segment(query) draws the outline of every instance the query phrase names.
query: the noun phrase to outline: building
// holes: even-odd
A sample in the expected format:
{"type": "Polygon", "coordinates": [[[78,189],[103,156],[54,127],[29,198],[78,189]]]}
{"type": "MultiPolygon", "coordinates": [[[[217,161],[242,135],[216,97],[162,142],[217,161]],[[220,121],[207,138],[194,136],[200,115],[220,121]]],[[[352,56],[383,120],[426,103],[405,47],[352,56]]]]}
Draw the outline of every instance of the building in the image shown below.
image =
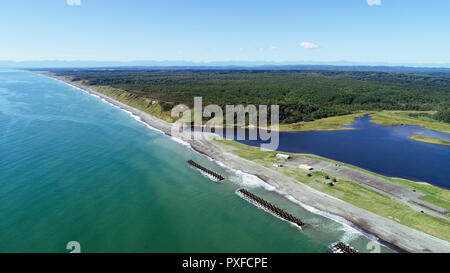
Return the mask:
{"type": "Polygon", "coordinates": [[[277,152],[276,157],[283,159],[287,159],[286,160],[290,158],[290,155],[279,153],[278,154],[277,152]]]}

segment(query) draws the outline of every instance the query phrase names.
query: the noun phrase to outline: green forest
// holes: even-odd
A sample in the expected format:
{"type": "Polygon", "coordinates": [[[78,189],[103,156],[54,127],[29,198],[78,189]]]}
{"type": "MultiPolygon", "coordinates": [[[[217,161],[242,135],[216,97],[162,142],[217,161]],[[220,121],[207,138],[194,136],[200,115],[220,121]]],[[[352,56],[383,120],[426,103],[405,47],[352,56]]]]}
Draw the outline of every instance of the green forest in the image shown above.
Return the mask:
{"type": "Polygon", "coordinates": [[[105,85],[121,89],[136,95],[158,100],[166,112],[176,104],[181,103],[192,106],[194,96],[202,96],[204,104],[217,104],[223,107],[228,104],[242,104],[269,105],[276,104],[280,106],[280,123],[290,123],[313,120],[333,116],[348,114],[363,110],[401,110],[438,111],[432,118],[450,123],[450,78],[427,75],[400,73],[344,71],[302,71],[270,70],[228,70],[224,69],[212,70],[113,70],[53,70],[58,76],[70,76],[74,82],[80,80],[89,85],[105,85]]]}

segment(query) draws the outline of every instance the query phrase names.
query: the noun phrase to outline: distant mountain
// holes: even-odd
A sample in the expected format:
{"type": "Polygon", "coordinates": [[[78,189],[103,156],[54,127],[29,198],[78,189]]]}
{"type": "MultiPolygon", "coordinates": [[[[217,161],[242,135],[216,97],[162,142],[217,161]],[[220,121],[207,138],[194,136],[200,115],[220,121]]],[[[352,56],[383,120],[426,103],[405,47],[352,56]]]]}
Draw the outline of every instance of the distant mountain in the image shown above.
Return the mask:
{"type": "Polygon", "coordinates": [[[131,61],[127,62],[111,61],[68,61],[56,60],[34,61],[23,61],[19,62],[11,61],[0,61],[0,68],[44,69],[55,68],[80,68],[87,69],[91,68],[100,69],[120,69],[124,70],[131,69],[149,69],[151,70],[164,68],[165,69],[245,69],[272,70],[330,70],[353,71],[366,71],[387,72],[410,73],[421,73],[430,74],[438,76],[450,76],[450,64],[424,64],[420,65],[414,64],[399,65],[393,64],[370,64],[370,65],[353,62],[340,61],[325,63],[282,62],[278,63],[274,62],[258,61],[227,61],[205,62],[177,61],[131,61]]]}

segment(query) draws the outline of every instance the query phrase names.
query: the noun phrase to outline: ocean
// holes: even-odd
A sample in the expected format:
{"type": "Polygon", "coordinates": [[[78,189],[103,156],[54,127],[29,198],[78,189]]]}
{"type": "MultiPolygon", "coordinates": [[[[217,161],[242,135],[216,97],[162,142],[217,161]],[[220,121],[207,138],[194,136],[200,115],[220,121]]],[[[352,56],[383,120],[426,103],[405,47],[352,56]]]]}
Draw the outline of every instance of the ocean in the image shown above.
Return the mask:
{"type": "MultiPolygon", "coordinates": [[[[372,240],[353,227],[299,206],[284,198],[255,177],[224,168],[185,145],[147,126],[128,113],[78,89],[50,78],[24,71],[1,70],[0,78],[0,252],[70,252],[66,245],[73,240],[79,243],[81,252],[330,252],[331,243],[343,241],[362,252],[370,252],[372,240]],[[302,229],[279,219],[239,197],[235,190],[244,187],[307,222],[302,229]],[[225,179],[223,183],[214,182],[186,163],[189,158],[223,175],[225,179]]],[[[381,245],[381,252],[391,251],[381,245]]]]}

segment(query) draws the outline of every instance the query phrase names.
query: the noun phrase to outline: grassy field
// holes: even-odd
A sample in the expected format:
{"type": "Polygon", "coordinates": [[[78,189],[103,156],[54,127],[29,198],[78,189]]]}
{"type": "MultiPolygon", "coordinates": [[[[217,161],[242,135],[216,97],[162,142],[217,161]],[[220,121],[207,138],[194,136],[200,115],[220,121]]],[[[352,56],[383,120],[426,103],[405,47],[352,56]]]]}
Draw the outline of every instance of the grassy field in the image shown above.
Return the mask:
{"type": "MultiPolygon", "coordinates": [[[[354,114],[325,118],[309,122],[301,122],[289,124],[280,124],[280,131],[311,131],[318,130],[322,131],[341,130],[350,130],[354,128],[347,128],[342,126],[354,124],[354,119],[366,115],[370,115],[372,118],[371,122],[384,126],[410,125],[414,125],[423,127],[432,130],[450,133],[450,124],[432,119],[427,115],[431,115],[435,113],[434,111],[362,111],[354,114]]],[[[408,136],[413,140],[430,143],[450,146],[450,142],[437,138],[422,136],[408,136]]]]}
{"type": "MultiPolygon", "coordinates": [[[[217,142],[225,147],[234,154],[277,171],[285,175],[296,179],[299,183],[303,183],[322,192],[329,194],[354,205],[372,212],[389,219],[422,231],[437,237],[450,241],[450,224],[448,221],[415,211],[406,205],[400,202],[352,182],[340,180],[332,187],[326,183],[330,181],[323,177],[328,174],[320,172],[314,172],[312,177],[307,176],[308,171],[298,168],[286,166],[281,168],[273,167],[273,163],[282,163],[284,160],[276,158],[276,151],[262,151],[258,148],[248,146],[229,140],[219,140],[218,138],[217,142]]],[[[401,179],[387,178],[391,181],[413,188],[426,194],[426,201],[448,208],[450,205],[450,192],[430,185],[421,184],[401,179]]],[[[293,157],[305,156],[301,154],[289,154],[293,157]]],[[[322,159],[318,157],[310,156],[311,157],[322,159]]]]}
{"type": "Polygon", "coordinates": [[[373,112],[358,112],[358,113],[347,115],[331,117],[316,120],[309,122],[300,122],[289,124],[280,124],[280,131],[303,131],[324,130],[352,130],[352,128],[341,127],[346,125],[350,125],[354,123],[354,119],[373,112]]]}
{"type": "MultiPolygon", "coordinates": [[[[366,115],[370,115],[372,118],[371,122],[385,126],[408,125],[414,125],[423,127],[432,130],[450,133],[450,124],[435,120],[427,116],[436,113],[433,111],[361,111],[357,113],[320,119],[309,122],[300,122],[289,124],[280,124],[280,131],[299,131],[328,130],[350,130],[353,128],[346,128],[341,126],[350,125],[354,123],[354,119],[366,115]]],[[[419,141],[419,139],[414,139],[419,141]]]]}
{"type": "Polygon", "coordinates": [[[421,136],[414,135],[410,136],[407,136],[410,138],[417,141],[428,143],[443,145],[450,146],[450,142],[448,141],[437,138],[425,136],[421,136]]]}
{"type": "Polygon", "coordinates": [[[423,127],[432,130],[450,133],[450,124],[443,122],[438,121],[431,118],[427,116],[420,116],[421,114],[434,114],[434,111],[380,111],[371,113],[372,121],[370,121],[380,125],[386,126],[405,125],[415,125],[423,127]],[[411,116],[411,114],[415,114],[419,116],[411,116]]]}
{"type": "Polygon", "coordinates": [[[381,175],[349,164],[336,161],[318,156],[309,154],[299,154],[297,155],[311,158],[330,162],[351,168],[359,170],[390,181],[401,185],[411,189],[426,194],[421,199],[430,203],[446,209],[450,211],[450,191],[445,189],[434,186],[430,184],[424,183],[420,183],[404,179],[398,178],[394,178],[381,175]]]}

